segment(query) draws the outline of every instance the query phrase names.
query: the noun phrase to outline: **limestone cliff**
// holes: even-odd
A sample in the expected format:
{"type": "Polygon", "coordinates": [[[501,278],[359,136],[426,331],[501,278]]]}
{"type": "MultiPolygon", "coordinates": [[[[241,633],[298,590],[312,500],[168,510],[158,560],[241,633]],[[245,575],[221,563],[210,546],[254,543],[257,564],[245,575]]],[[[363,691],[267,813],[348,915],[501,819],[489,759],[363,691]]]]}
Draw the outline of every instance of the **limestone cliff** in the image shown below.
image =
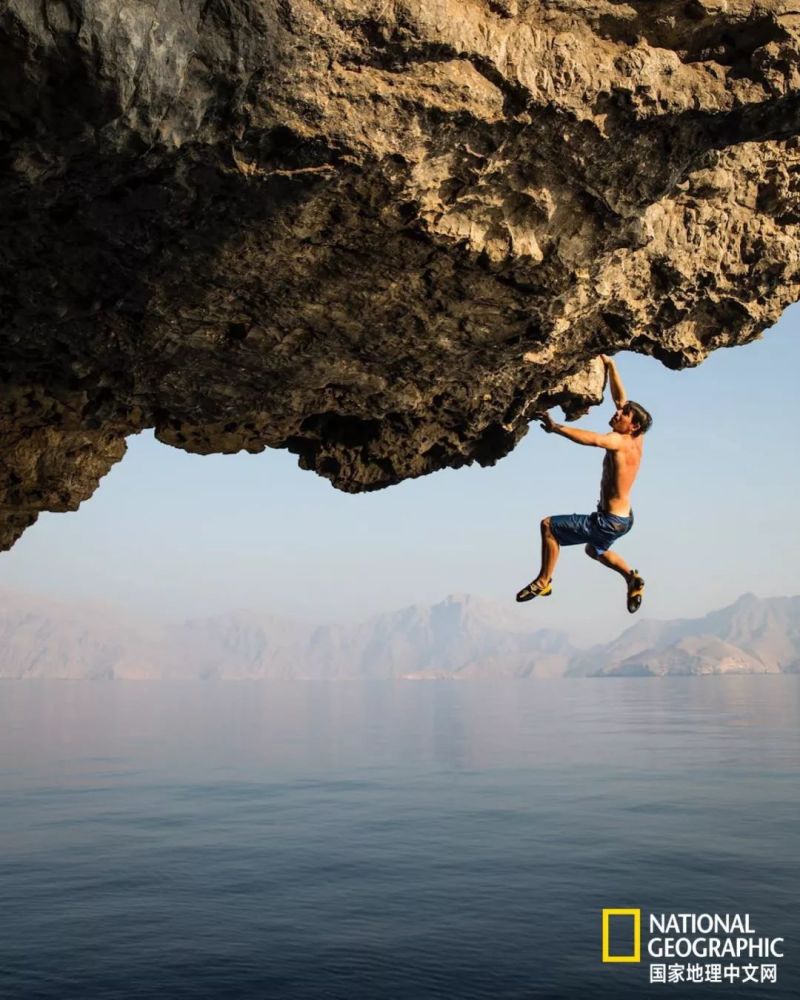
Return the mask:
{"type": "Polygon", "coordinates": [[[598,352],[636,349],[675,367],[698,364],[713,348],[752,340],[800,295],[800,14],[793,3],[699,0],[632,3],[573,0],[7,0],[0,7],[0,379],[0,545],[8,547],[41,510],[73,510],[124,452],[124,436],[150,426],[167,443],[198,453],[287,447],[341,490],[375,489],[447,466],[494,462],[516,445],[534,408],[560,402],[574,416],[601,397],[598,352]]]}

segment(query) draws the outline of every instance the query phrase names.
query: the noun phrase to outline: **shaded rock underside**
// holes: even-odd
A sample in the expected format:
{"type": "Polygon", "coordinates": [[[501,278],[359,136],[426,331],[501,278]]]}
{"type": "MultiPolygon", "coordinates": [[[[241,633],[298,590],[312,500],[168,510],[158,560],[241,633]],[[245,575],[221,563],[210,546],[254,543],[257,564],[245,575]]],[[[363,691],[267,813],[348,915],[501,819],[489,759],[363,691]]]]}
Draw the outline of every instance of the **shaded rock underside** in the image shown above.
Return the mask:
{"type": "Polygon", "coordinates": [[[574,417],[602,397],[600,351],[639,350],[674,368],[697,364],[714,349],[752,340],[799,296],[800,156],[800,16],[789,3],[494,0],[141,0],[8,0],[0,12],[0,380],[0,546],[8,547],[42,510],[74,510],[125,451],[125,436],[150,427],[168,444],[199,453],[286,448],[343,491],[372,490],[445,467],[496,462],[525,434],[532,411],[558,402],[574,417]]]}

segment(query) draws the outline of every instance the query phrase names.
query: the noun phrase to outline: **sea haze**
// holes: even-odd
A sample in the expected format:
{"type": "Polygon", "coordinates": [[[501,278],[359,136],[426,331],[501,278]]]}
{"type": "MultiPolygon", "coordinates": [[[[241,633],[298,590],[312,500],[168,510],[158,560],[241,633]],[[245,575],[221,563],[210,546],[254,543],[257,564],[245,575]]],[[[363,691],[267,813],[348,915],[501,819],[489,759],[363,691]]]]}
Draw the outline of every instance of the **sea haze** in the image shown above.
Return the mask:
{"type": "Polygon", "coordinates": [[[566,997],[640,998],[654,992],[691,997],[796,997],[800,988],[797,933],[800,874],[797,857],[800,676],[595,679],[540,683],[184,683],[0,682],[0,913],[0,995],[25,1000],[257,998],[261,1000],[481,1000],[566,997]],[[648,986],[646,966],[600,964],[600,914],[602,907],[642,907],[644,911],[748,912],[759,933],[787,938],[776,985],[648,986]]]}
{"type": "Polygon", "coordinates": [[[229,613],[167,626],[132,620],[106,607],[55,602],[0,589],[0,677],[122,680],[425,679],[523,678],[541,680],[571,675],[647,676],[743,673],[796,673],[800,671],[800,597],[759,598],[749,593],[727,607],[695,619],[652,621],[641,615],[614,642],[578,651],[564,632],[542,627],[542,603],[501,605],[468,595],[452,595],[435,604],[414,605],[358,623],[346,625],[316,625],[254,612],[229,613]]]}

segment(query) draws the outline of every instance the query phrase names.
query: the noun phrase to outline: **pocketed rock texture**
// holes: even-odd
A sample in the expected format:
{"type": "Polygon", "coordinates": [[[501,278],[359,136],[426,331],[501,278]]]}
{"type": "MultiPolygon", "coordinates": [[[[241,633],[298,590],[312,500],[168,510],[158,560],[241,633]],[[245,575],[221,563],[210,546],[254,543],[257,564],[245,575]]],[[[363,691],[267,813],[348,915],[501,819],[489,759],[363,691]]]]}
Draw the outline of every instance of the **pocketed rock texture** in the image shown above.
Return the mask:
{"type": "Polygon", "coordinates": [[[600,351],[636,350],[674,367],[698,364],[711,350],[752,340],[799,296],[800,167],[800,14],[795,3],[536,0],[7,0],[0,9],[0,123],[2,150],[0,261],[0,545],[8,547],[41,510],[74,510],[125,451],[124,436],[152,426],[166,443],[199,453],[287,448],[341,490],[369,491],[445,467],[494,462],[515,447],[536,408],[559,404],[576,417],[602,395],[600,351]]]}

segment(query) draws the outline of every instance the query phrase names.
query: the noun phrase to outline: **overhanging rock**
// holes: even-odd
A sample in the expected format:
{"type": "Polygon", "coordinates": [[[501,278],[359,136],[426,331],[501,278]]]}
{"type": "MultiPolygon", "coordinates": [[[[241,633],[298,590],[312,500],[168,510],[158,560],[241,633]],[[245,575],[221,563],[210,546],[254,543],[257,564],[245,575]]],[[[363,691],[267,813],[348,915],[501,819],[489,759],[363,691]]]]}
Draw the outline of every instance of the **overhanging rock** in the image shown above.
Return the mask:
{"type": "Polygon", "coordinates": [[[373,490],[445,467],[497,461],[524,435],[532,410],[560,402],[573,417],[601,398],[599,353],[627,349],[652,355],[674,368],[697,364],[717,347],[748,342],[799,296],[800,154],[800,16],[789,3],[494,0],[149,0],[130,5],[113,0],[9,0],[0,13],[0,128],[3,152],[0,257],[0,545],[8,547],[41,510],[74,510],[124,452],[124,436],[152,426],[162,441],[198,453],[287,448],[343,491],[373,490]]]}

